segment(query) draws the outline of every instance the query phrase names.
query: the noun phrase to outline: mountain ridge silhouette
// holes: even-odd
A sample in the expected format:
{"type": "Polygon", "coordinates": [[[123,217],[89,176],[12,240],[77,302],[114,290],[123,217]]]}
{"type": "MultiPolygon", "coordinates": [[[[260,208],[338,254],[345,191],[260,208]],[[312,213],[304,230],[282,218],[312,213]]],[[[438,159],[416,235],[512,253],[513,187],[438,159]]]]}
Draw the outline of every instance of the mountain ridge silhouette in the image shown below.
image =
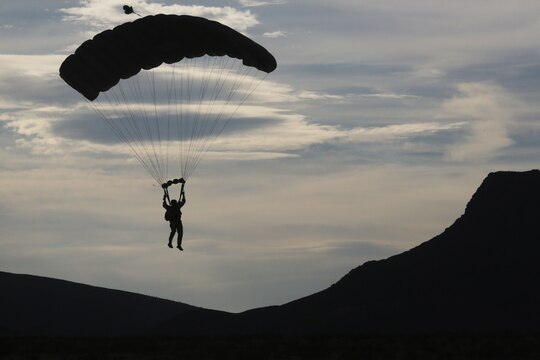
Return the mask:
{"type": "Polygon", "coordinates": [[[370,261],[354,269],[329,288],[313,295],[284,305],[287,316],[277,321],[290,331],[305,320],[311,324],[308,330],[299,325],[296,332],[309,331],[315,332],[410,331],[424,332],[435,331],[503,331],[540,329],[540,313],[533,304],[540,302],[540,292],[532,286],[540,273],[538,262],[540,243],[537,228],[540,199],[540,170],[525,172],[502,172],[490,173],[480,186],[466,206],[465,213],[439,235],[409,250],[383,260],[370,261]]]}
{"type": "Polygon", "coordinates": [[[126,291],[103,288],[69,281],[33,275],[0,272],[0,288],[2,292],[0,299],[0,336],[132,336],[137,335],[175,315],[185,312],[199,309],[197,307],[173,301],[126,291]]]}
{"type": "MultiPolygon", "coordinates": [[[[327,289],[282,305],[255,309],[236,314],[199,308],[177,303],[161,318],[131,326],[131,334],[134,330],[147,335],[205,335],[304,334],[386,332],[472,332],[540,331],[540,290],[534,286],[540,275],[538,222],[540,211],[540,170],[523,172],[494,172],[487,176],[466,206],[464,214],[437,236],[411,249],[383,260],[369,261],[351,271],[327,289]]],[[[0,273],[0,287],[4,288],[4,273],[0,273]]],[[[6,300],[2,300],[2,317],[6,307],[6,300]]]]}

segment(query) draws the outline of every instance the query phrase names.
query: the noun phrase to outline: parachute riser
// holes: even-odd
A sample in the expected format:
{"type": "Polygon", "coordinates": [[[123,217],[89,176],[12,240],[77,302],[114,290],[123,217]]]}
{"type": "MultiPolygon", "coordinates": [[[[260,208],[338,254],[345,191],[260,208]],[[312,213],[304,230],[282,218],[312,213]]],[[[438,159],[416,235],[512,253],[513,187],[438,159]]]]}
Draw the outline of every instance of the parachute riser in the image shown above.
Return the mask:
{"type": "Polygon", "coordinates": [[[167,198],[169,205],[171,201],[168,188],[173,185],[176,184],[180,183],[181,187],[179,200],[184,192],[184,188],[186,181],[182,178],[178,178],[180,179],[175,179],[167,181],[167,182],[162,184],[161,187],[163,188],[166,199],[167,198]]]}

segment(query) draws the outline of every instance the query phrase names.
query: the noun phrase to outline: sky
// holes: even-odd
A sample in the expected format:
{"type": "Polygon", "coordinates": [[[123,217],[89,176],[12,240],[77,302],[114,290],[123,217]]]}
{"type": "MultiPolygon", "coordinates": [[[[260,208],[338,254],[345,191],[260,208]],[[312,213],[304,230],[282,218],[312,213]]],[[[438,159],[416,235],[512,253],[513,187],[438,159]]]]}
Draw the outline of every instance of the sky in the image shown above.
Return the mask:
{"type": "Polygon", "coordinates": [[[501,170],[523,171],[537,168],[540,145],[540,5],[539,1],[339,0],[245,0],[184,2],[140,0],[30,0],[20,1],[6,0],[0,6],[0,271],[39,275],[150,295],[208,308],[237,312],[257,307],[282,304],[327,288],[352,269],[369,260],[383,259],[414,247],[440,233],[462,214],[469,199],[489,172],[501,170]],[[108,129],[83,98],[57,75],[62,61],[87,39],[104,30],[137,18],[121,11],[126,2],[143,16],[163,13],[202,16],[228,25],[266,47],[279,63],[250,98],[243,116],[254,120],[236,123],[186,183],[187,203],[183,211],[184,253],[166,246],[169,229],[163,218],[162,191],[134,158],[113,143],[108,129]]]}

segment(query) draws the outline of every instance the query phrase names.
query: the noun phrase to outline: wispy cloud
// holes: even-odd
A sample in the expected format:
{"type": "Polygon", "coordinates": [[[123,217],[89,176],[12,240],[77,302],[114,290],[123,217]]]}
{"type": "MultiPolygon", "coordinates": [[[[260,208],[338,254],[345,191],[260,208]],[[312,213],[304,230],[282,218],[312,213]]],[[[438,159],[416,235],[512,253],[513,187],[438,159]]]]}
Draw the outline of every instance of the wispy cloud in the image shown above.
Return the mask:
{"type": "Polygon", "coordinates": [[[288,33],[284,31],[274,31],[272,32],[267,32],[263,33],[263,36],[269,38],[275,38],[288,37],[288,33]]]}
{"type": "Polygon", "coordinates": [[[0,54],[0,62],[2,65],[0,69],[0,78],[10,75],[17,75],[31,77],[35,80],[42,79],[49,79],[53,77],[57,77],[59,65],[66,56],[60,55],[30,55],[8,54],[0,54]]]}
{"type": "Polygon", "coordinates": [[[443,109],[451,116],[467,121],[468,132],[464,139],[448,150],[448,157],[452,160],[462,161],[469,160],[488,159],[497,155],[499,151],[513,144],[508,128],[514,121],[514,99],[499,86],[487,83],[464,83],[457,86],[458,93],[451,99],[443,103],[443,109]]]}
{"type": "Polygon", "coordinates": [[[345,96],[339,95],[327,94],[319,92],[313,91],[309,91],[305,90],[307,91],[303,91],[297,96],[301,99],[316,100],[340,100],[345,98],[345,96]]]}
{"type": "Polygon", "coordinates": [[[244,7],[254,7],[270,5],[275,5],[282,4],[286,3],[286,0],[239,0],[239,4],[244,7]]]}
{"type": "Polygon", "coordinates": [[[402,139],[419,135],[429,135],[444,131],[452,131],[460,129],[466,124],[462,122],[445,123],[433,122],[429,122],[427,123],[414,123],[365,128],[356,128],[348,131],[343,135],[344,140],[351,141],[374,142],[402,139]]]}
{"type": "Polygon", "coordinates": [[[382,93],[376,93],[372,94],[363,94],[359,97],[370,98],[393,99],[400,99],[415,98],[419,98],[419,96],[406,94],[383,93],[382,93]]]}
{"type": "MultiPolygon", "coordinates": [[[[342,101],[344,96],[311,91],[296,92],[291,86],[266,80],[260,86],[253,101],[246,103],[235,112],[235,130],[224,134],[216,141],[211,157],[222,158],[266,159],[292,156],[290,152],[308,148],[313,145],[336,142],[346,143],[353,142],[372,142],[402,139],[420,134],[428,135],[443,131],[455,130],[461,127],[462,123],[443,124],[439,123],[417,123],[376,127],[355,127],[343,130],[339,125],[333,126],[314,123],[305,116],[283,107],[287,103],[309,100],[342,101]],[[264,119],[266,122],[254,122],[249,119],[264,119]]],[[[92,134],[102,134],[106,129],[105,124],[100,121],[89,122],[86,118],[92,114],[83,101],[69,106],[59,103],[55,105],[37,102],[29,94],[27,99],[22,94],[15,99],[4,98],[0,105],[12,111],[1,116],[0,121],[18,137],[17,144],[35,153],[46,154],[68,153],[74,156],[85,156],[90,153],[100,154],[107,153],[126,154],[130,151],[119,143],[104,143],[95,139],[92,134]],[[76,134],[78,123],[83,125],[76,134]]],[[[0,71],[0,79],[15,71],[29,84],[35,82],[36,77],[52,77],[57,83],[57,67],[62,58],[58,56],[7,56],[12,66],[0,71]]],[[[160,110],[167,105],[157,104],[156,110],[160,110]]],[[[191,106],[195,112],[199,106],[191,106]]]]}

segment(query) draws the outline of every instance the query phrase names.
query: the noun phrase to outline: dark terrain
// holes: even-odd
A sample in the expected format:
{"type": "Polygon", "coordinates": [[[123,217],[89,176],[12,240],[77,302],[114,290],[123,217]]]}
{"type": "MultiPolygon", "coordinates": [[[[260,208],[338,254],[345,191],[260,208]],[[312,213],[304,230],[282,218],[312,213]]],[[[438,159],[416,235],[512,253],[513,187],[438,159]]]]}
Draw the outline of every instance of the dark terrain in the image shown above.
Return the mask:
{"type": "Polygon", "coordinates": [[[0,272],[0,287],[2,296],[0,298],[0,335],[19,336],[131,336],[140,334],[144,329],[151,328],[174,316],[197,308],[189,305],[128,292],[102,288],[61,280],[28,275],[22,275],[0,272]]]}
{"type": "Polygon", "coordinates": [[[540,237],[538,229],[540,209],[540,170],[490,173],[467,205],[465,213],[440,235],[410,250],[384,260],[367,262],[353,270],[328,289],[283,305],[256,309],[237,314],[204,309],[162,299],[34,276],[0,273],[0,329],[2,354],[20,355],[24,346],[42,354],[71,349],[74,354],[82,354],[83,348],[124,358],[179,358],[173,354],[184,353],[183,358],[352,358],[425,358],[440,357],[466,359],[540,358],[540,289],[537,285],[540,274],[540,237]]]}

